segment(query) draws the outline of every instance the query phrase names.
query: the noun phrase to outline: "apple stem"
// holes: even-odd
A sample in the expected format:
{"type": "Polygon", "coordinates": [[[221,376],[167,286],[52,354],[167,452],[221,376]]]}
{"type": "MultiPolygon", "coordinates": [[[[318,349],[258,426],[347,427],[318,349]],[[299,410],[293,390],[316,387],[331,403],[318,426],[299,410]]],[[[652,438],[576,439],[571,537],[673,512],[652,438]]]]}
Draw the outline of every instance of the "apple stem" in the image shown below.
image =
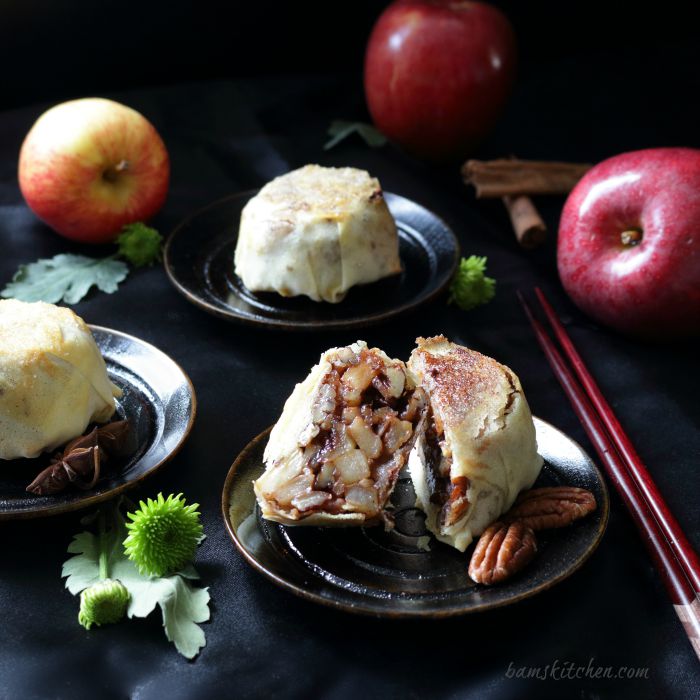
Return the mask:
{"type": "Polygon", "coordinates": [[[642,238],[642,231],[639,229],[629,229],[621,232],[621,242],[623,246],[628,247],[632,247],[637,245],[641,242],[642,238]]]}
{"type": "Polygon", "coordinates": [[[126,160],[121,160],[116,164],[106,169],[103,173],[103,179],[109,182],[116,182],[119,178],[120,175],[128,170],[130,166],[129,162],[126,160]]]}

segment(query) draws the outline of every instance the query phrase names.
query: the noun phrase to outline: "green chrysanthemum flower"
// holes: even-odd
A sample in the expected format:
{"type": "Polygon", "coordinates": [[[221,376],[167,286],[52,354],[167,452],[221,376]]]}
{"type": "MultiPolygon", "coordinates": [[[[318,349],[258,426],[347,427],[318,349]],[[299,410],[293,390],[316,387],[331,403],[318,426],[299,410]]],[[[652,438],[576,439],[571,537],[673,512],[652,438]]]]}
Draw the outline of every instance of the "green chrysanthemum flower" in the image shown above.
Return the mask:
{"type": "Polygon", "coordinates": [[[162,237],[158,231],[139,222],[124,226],[116,240],[119,250],[119,254],[136,267],[140,267],[151,264],[160,259],[161,251],[162,237]]]}
{"type": "Polygon", "coordinates": [[[125,524],[130,533],[124,541],[125,554],[135,563],[141,575],[160,576],[179,570],[192,559],[203,532],[203,527],[199,521],[198,504],[186,505],[181,493],[176,496],[170,495],[165,500],[160,492],[156,500],[148,499],[146,503],[141,500],[139,510],[127,515],[132,522],[125,524]]]}
{"type": "Polygon", "coordinates": [[[471,256],[467,258],[462,258],[457,271],[450,285],[448,303],[453,303],[464,310],[470,310],[491,300],[495,294],[496,281],[492,278],[485,276],[487,257],[471,256]]]}
{"type": "Polygon", "coordinates": [[[94,625],[114,623],[122,619],[126,613],[130,598],[130,594],[123,584],[119,580],[104,579],[83,590],[80,597],[80,608],[78,618],[80,624],[88,630],[94,625]]]}

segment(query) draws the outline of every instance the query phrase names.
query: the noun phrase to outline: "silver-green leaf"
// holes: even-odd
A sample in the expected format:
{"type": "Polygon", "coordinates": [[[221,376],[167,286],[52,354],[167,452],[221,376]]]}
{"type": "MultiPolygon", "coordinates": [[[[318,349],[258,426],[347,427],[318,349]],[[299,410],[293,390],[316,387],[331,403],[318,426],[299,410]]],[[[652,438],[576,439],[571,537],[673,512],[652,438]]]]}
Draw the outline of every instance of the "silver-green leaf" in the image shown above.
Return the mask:
{"type": "Polygon", "coordinates": [[[62,566],[62,576],[67,578],[65,586],[74,596],[99,581],[99,554],[100,550],[97,536],[89,532],[81,532],[74,537],[68,548],[68,552],[76,555],[67,560],[62,566]]]}
{"type": "Polygon", "coordinates": [[[327,132],[331,139],[325,143],[324,150],[329,150],[346,138],[356,132],[369,146],[374,148],[383,146],[387,141],[386,137],[373,126],[373,125],[361,122],[353,122],[341,120],[334,120],[331,124],[327,132]]]}
{"type": "Polygon", "coordinates": [[[68,304],[74,304],[80,301],[94,285],[105,293],[113,293],[127,276],[129,271],[127,264],[112,257],[97,259],[75,254],[60,254],[48,259],[41,259],[35,262],[20,266],[10,283],[0,292],[0,296],[28,302],[43,301],[50,303],[64,302],[68,304]]]}
{"type": "Polygon", "coordinates": [[[163,624],[167,639],[174,643],[178,652],[187,658],[193,658],[206,643],[204,633],[197,624],[208,620],[210,616],[208,604],[210,597],[207,588],[195,588],[188,579],[198,578],[198,574],[191,565],[181,572],[171,576],[149,578],[140,574],[133,563],[127,559],[123,559],[115,564],[112,576],[122,582],[132,596],[127,613],[129,618],[148,616],[159,604],[163,617],[163,624]]]}

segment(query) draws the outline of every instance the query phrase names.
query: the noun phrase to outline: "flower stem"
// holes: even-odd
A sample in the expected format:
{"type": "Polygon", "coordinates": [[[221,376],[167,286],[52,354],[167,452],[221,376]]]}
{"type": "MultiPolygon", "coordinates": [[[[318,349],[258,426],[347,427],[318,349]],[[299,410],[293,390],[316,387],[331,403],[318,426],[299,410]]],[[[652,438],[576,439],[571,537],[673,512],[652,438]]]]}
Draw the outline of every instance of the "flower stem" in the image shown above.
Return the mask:
{"type": "Polygon", "coordinates": [[[99,575],[100,579],[108,579],[108,553],[105,544],[106,535],[105,528],[105,519],[104,510],[99,513],[98,528],[99,556],[99,575]]]}

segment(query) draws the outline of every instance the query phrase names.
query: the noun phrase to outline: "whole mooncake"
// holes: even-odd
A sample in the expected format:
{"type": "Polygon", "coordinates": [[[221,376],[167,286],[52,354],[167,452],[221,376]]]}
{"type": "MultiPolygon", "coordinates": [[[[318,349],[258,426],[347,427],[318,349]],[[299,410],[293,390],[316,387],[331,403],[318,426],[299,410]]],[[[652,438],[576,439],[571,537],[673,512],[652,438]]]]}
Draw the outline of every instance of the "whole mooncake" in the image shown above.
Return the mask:
{"type": "Polygon", "coordinates": [[[384,199],[380,183],[365,171],[353,168],[334,168],[308,165],[272,180],[247,203],[242,212],[235,256],[235,271],[249,290],[256,292],[276,292],[285,297],[304,295],[316,301],[340,302],[352,286],[369,283],[400,272],[399,244],[396,225],[384,199]]]}
{"type": "Polygon", "coordinates": [[[32,458],[44,451],[51,450],[82,434],[90,422],[107,422],[115,412],[115,399],[121,392],[109,379],[104,361],[87,324],[71,310],[42,302],[29,303],[13,300],[0,300],[0,459],[7,460],[23,457],[32,458]]]}

